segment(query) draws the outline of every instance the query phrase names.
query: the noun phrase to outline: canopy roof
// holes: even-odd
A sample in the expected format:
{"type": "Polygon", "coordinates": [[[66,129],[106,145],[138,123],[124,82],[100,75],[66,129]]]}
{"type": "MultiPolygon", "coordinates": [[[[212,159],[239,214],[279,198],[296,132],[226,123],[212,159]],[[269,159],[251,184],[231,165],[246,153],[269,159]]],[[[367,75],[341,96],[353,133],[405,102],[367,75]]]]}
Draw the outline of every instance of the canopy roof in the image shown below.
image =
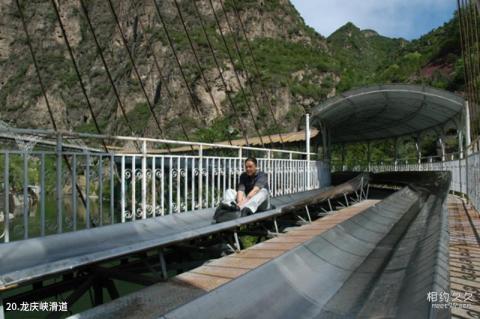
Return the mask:
{"type": "Polygon", "coordinates": [[[461,122],[464,109],[464,99],[460,96],[447,91],[419,85],[406,85],[391,84],[366,87],[346,92],[330,99],[313,108],[312,113],[312,124],[320,128],[323,124],[327,128],[332,143],[353,142],[381,139],[414,134],[429,130],[444,128],[450,121],[457,129],[461,122]]]}

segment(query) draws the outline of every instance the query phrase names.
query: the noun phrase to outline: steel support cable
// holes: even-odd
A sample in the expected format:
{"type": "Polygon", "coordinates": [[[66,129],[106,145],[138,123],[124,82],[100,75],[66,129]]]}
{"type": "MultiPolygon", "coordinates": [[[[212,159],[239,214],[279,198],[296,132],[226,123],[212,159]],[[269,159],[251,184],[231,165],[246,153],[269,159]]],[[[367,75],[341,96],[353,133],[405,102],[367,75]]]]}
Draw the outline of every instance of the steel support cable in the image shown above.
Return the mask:
{"type": "MultiPolygon", "coordinates": [[[[49,113],[51,122],[55,132],[59,131],[58,130],[53,114],[44,83],[40,71],[34,50],[31,42],[31,38],[29,33],[23,12],[20,5],[19,0],[16,0],[16,3],[26,37],[28,47],[33,61],[36,74],[39,81],[44,99],[49,113]]],[[[86,206],[86,201],[81,189],[76,182],[75,186],[79,194],[81,200],[85,208],[86,206]]],[[[63,154],[63,158],[66,164],[70,173],[72,171],[70,163],[67,156],[63,154]]]]}
{"type": "Polygon", "coordinates": [[[245,128],[240,118],[239,112],[238,112],[232,99],[225,79],[214,49],[210,39],[210,37],[206,31],[205,24],[202,15],[201,15],[197,5],[196,0],[192,0],[194,7],[196,15],[200,23],[203,33],[206,37],[207,43],[211,53],[223,85],[225,89],[227,98],[231,107],[233,110],[235,115],[238,119],[239,125],[241,130],[247,146],[249,146],[249,143],[245,128]]]}
{"type": "MultiPolygon", "coordinates": [[[[219,0],[220,3],[223,14],[224,14],[228,30],[229,30],[232,35],[235,51],[236,51],[240,61],[241,65],[245,72],[246,80],[247,85],[252,96],[255,104],[259,113],[261,112],[261,109],[254,90],[252,84],[252,82],[250,78],[249,73],[243,58],[242,55],[238,42],[235,36],[235,33],[232,27],[228,16],[223,3],[223,0],[219,0]]],[[[273,141],[270,134],[268,137],[273,148],[273,141]]]]}
{"type": "MultiPolygon", "coordinates": [[[[273,109],[273,105],[269,97],[263,84],[260,79],[261,79],[261,73],[259,68],[249,39],[248,38],[245,27],[237,9],[234,1],[231,2],[236,17],[239,22],[241,30],[243,34],[246,41],[248,51],[249,51],[254,67],[256,74],[259,79],[260,84],[263,97],[267,102],[273,120],[276,127],[280,128],[274,113],[273,109]]],[[[284,144],[283,138],[281,133],[279,131],[278,135],[283,148],[284,144]]]]}
{"type": "MultiPolygon", "coordinates": [[[[466,15],[467,19],[467,25],[469,45],[469,58],[471,69],[471,79],[474,101],[474,120],[477,121],[478,119],[478,102],[479,104],[478,88],[476,78],[478,74],[478,63],[474,60],[475,50],[474,27],[472,19],[472,8],[471,3],[467,0],[466,3],[466,7],[467,11],[466,15]]],[[[476,126],[477,132],[478,134],[478,130],[476,126]]]]}
{"type": "Polygon", "coordinates": [[[128,119],[125,108],[121,100],[120,95],[117,89],[109,68],[103,54],[103,51],[100,45],[97,37],[92,23],[89,15],[87,6],[85,4],[84,0],[79,0],[87,22],[88,27],[93,38],[98,52],[110,83],[117,101],[126,124],[128,127],[132,135],[134,135],[134,131],[128,119]]]}
{"type": "MultiPolygon", "coordinates": [[[[195,59],[197,67],[200,73],[207,90],[210,98],[215,108],[218,115],[221,115],[221,111],[216,102],[214,96],[213,98],[212,90],[204,73],[202,68],[201,63],[194,45],[187,28],[177,0],[174,0],[175,5],[181,21],[183,29],[187,37],[190,47],[195,59]]],[[[231,139],[229,135],[227,135],[227,139],[228,139],[230,145],[232,145],[232,143],[231,139]]]]}
{"type": "MultiPolygon", "coordinates": [[[[169,98],[170,103],[173,104],[173,95],[168,86],[168,82],[166,78],[164,76],[162,72],[157,58],[146,32],[146,30],[140,17],[138,20],[140,28],[147,46],[147,50],[151,52],[155,66],[163,83],[165,83],[165,89],[169,98]]],[[[180,126],[185,137],[187,141],[191,141],[184,126],[182,121],[179,122],[180,126]]],[[[136,5],[134,5],[137,15],[140,15],[136,5]]]]}
{"type": "Polygon", "coordinates": [[[226,49],[230,62],[232,65],[233,71],[243,97],[250,115],[252,119],[255,130],[258,136],[263,147],[265,147],[263,140],[260,133],[254,116],[249,102],[243,87],[240,80],[239,76],[234,63],[233,57],[228,46],[219,20],[215,9],[211,0],[208,0],[213,13],[217,25],[219,29],[220,35],[226,49]]]}
{"type": "Polygon", "coordinates": [[[161,23],[167,38],[167,40],[174,56],[177,65],[180,71],[182,77],[184,81],[190,97],[191,101],[191,106],[197,113],[203,121],[204,125],[206,122],[203,116],[195,102],[194,95],[189,84],[182,66],[179,59],[175,48],[169,32],[167,27],[163,16],[156,0],[152,0],[156,9],[157,15],[161,23]]]}
{"type": "Polygon", "coordinates": [[[190,47],[195,59],[197,67],[205,84],[211,100],[216,110],[218,115],[222,114],[212,94],[211,88],[206,78],[197,53],[187,28],[177,0],[173,0],[180,19],[183,29],[184,30],[188,40],[190,47]]]}
{"type": "Polygon", "coordinates": [[[467,41],[467,52],[469,64],[470,81],[471,97],[473,103],[472,108],[472,120],[474,121],[474,125],[471,125],[475,128],[474,134],[478,133],[478,129],[476,123],[475,123],[478,119],[478,96],[476,80],[476,74],[477,66],[472,56],[474,53],[473,33],[472,29],[473,27],[471,19],[471,8],[469,4],[468,0],[466,0],[464,4],[465,12],[464,17],[465,23],[464,21],[465,26],[467,41]]]}
{"type": "Polygon", "coordinates": [[[470,7],[470,12],[472,23],[472,40],[474,48],[473,49],[474,53],[472,57],[472,62],[475,67],[474,72],[474,81],[477,104],[475,105],[477,117],[477,126],[479,125],[478,120],[478,104],[480,101],[480,94],[478,84],[480,73],[480,66],[479,62],[480,50],[479,44],[478,27],[478,22],[477,9],[474,3],[469,1],[470,7]]]}
{"type": "MultiPolygon", "coordinates": [[[[88,107],[94,123],[96,129],[99,134],[102,135],[102,133],[99,126],[89,98],[81,75],[71,47],[68,38],[56,3],[55,0],[51,0],[51,2],[55,12],[57,20],[58,20],[65,43],[74,67],[75,72],[79,81],[80,86],[88,107]]],[[[107,147],[103,138],[101,139],[104,148],[107,153],[109,152],[107,147]]]]}
{"type": "Polygon", "coordinates": [[[16,0],[17,7],[18,9],[22,24],[26,37],[27,43],[33,62],[37,77],[43,94],[49,115],[52,125],[55,131],[57,131],[57,126],[53,114],[49,100],[46,93],[46,89],[41,75],[36,57],[31,43],[31,39],[28,30],[23,12],[20,5],[19,0],[16,0]]]}
{"type": "MultiPolygon", "coordinates": [[[[470,75],[470,67],[469,60],[467,56],[468,52],[467,33],[465,25],[465,20],[463,12],[463,0],[457,0],[459,18],[460,32],[463,60],[464,58],[464,69],[465,85],[467,100],[470,100],[469,109],[473,120],[474,114],[474,108],[472,94],[470,75]]],[[[473,128],[472,133],[475,133],[475,128],[473,128]]]]}
{"type": "Polygon", "coordinates": [[[471,8],[469,5],[469,1],[465,0],[464,7],[466,11],[464,16],[465,18],[465,28],[467,33],[468,53],[468,60],[470,65],[469,69],[470,73],[470,80],[472,92],[474,112],[475,120],[477,116],[477,112],[476,103],[478,103],[475,77],[476,69],[476,62],[472,59],[472,55],[474,55],[474,45],[475,47],[473,36],[471,16],[470,12],[471,8]]]}
{"type": "MultiPolygon", "coordinates": [[[[145,97],[150,113],[154,120],[162,138],[165,139],[165,136],[160,124],[160,122],[155,113],[153,107],[149,98],[137,67],[131,52],[128,46],[128,43],[115,10],[113,4],[111,0],[107,0],[109,5],[110,10],[115,21],[115,23],[120,33],[122,40],[123,45],[126,51],[133,68],[136,76],[141,88],[142,92],[145,97]]],[[[169,152],[172,152],[168,144],[165,144],[169,152]]]]}

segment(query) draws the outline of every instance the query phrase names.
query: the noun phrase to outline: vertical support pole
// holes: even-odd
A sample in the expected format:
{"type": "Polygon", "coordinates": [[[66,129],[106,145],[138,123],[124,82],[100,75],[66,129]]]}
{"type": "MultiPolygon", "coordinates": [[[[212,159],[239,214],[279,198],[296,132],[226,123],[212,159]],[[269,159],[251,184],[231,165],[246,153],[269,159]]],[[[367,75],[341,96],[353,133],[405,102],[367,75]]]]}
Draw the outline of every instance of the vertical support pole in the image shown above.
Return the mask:
{"type": "Polygon", "coordinates": [[[293,155],[290,151],[289,156],[289,194],[292,194],[293,192],[293,163],[292,158],[293,160],[293,155]]]}
{"type": "Polygon", "coordinates": [[[420,139],[420,135],[417,135],[415,143],[416,148],[417,152],[417,163],[420,164],[421,164],[421,156],[422,158],[421,150],[420,139]]]}
{"type": "Polygon", "coordinates": [[[156,217],[156,158],[157,157],[153,156],[151,158],[152,163],[151,166],[151,179],[152,177],[151,186],[151,199],[152,205],[151,203],[152,211],[152,217],[156,217]]]}
{"type": "Polygon", "coordinates": [[[125,156],[122,156],[121,159],[121,222],[123,223],[125,222],[126,204],[126,192],[125,177],[126,179],[125,172],[126,169],[125,164],[125,156]]]}
{"type": "Polygon", "coordinates": [[[458,130],[458,145],[459,159],[463,159],[464,157],[463,137],[463,132],[460,130],[458,130]]]}
{"type": "Polygon", "coordinates": [[[114,155],[111,155],[110,158],[110,210],[111,224],[114,224],[115,220],[114,219],[114,194],[114,155]]]}
{"type": "Polygon", "coordinates": [[[234,233],[235,245],[238,252],[241,250],[240,242],[239,240],[237,231],[235,229],[234,233]]]}
{"type": "Polygon", "coordinates": [[[306,154],[307,166],[307,177],[307,190],[311,190],[311,184],[310,165],[310,141],[311,137],[310,126],[310,116],[307,112],[306,116],[306,120],[305,127],[306,127],[305,132],[306,150],[307,156],[306,154]]]}
{"type": "Polygon", "coordinates": [[[147,167],[146,169],[147,163],[147,157],[146,159],[147,151],[147,145],[145,139],[142,143],[142,184],[141,195],[142,201],[141,205],[142,209],[142,219],[146,219],[146,207],[147,187],[147,167]]]}
{"type": "MultiPolygon", "coordinates": [[[[76,165],[77,165],[76,154],[73,154],[72,167],[71,166],[72,172],[72,210],[73,230],[77,230],[77,193],[76,184],[77,186],[76,165]]],[[[44,183],[43,181],[41,188],[42,186],[42,190],[43,192],[44,183]]],[[[45,225],[42,225],[42,231],[44,226],[45,225]]],[[[41,215],[44,216],[44,213],[41,215]]],[[[42,219],[43,221],[43,216],[42,219]]]]}
{"type": "Polygon", "coordinates": [[[397,171],[398,171],[398,157],[399,153],[398,146],[399,140],[400,139],[396,138],[394,140],[394,170],[397,171]]]}
{"type": "Polygon", "coordinates": [[[86,167],[85,171],[86,179],[86,192],[85,196],[86,204],[86,217],[85,215],[86,223],[86,228],[90,228],[90,153],[86,153],[86,167]]]}
{"type": "Polygon", "coordinates": [[[331,213],[333,210],[330,198],[327,199],[330,211],[331,213]]]}
{"type": "Polygon", "coordinates": [[[341,170],[339,171],[344,171],[345,161],[345,145],[343,142],[341,145],[341,170]]]}
{"type": "Polygon", "coordinates": [[[5,314],[4,310],[3,301],[2,297],[0,295],[0,319],[5,319],[5,314]]]}
{"type": "Polygon", "coordinates": [[[310,223],[312,223],[311,217],[308,207],[308,205],[305,205],[305,207],[307,215],[309,222],[310,223]]]}
{"type": "Polygon", "coordinates": [[[199,209],[202,209],[203,207],[203,145],[200,145],[199,147],[199,151],[198,155],[199,159],[199,186],[198,193],[199,209]]]}
{"type": "Polygon", "coordinates": [[[441,135],[438,139],[441,149],[441,161],[444,162],[446,158],[445,157],[445,147],[444,140],[441,135]]]}
{"type": "Polygon", "coordinates": [[[369,140],[367,143],[367,163],[368,171],[371,171],[371,143],[369,140]]]}
{"type": "MultiPolygon", "coordinates": [[[[41,157],[40,178],[40,190],[41,194],[40,199],[40,219],[41,237],[45,236],[45,198],[46,192],[45,187],[45,153],[42,152],[41,157]]],[[[77,206],[73,206],[74,210],[73,213],[77,212],[76,211],[76,207],[77,206]]],[[[74,203],[71,205],[75,204],[76,205],[76,202],[72,202],[74,203]]],[[[73,166],[74,164],[75,166],[75,160],[74,162],[73,166]]],[[[71,185],[76,185],[76,183],[74,184],[71,185]]],[[[74,176],[76,175],[71,175],[74,176]]],[[[75,223],[74,226],[75,228],[75,223]]]]}
{"type": "Polygon", "coordinates": [[[349,206],[349,202],[347,197],[345,192],[344,194],[343,194],[346,201],[346,205],[349,206]]]}
{"type": "Polygon", "coordinates": [[[29,206],[28,185],[29,181],[28,176],[28,151],[26,148],[23,152],[23,201],[24,199],[23,206],[23,215],[24,235],[24,239],[28,239],[29,227],[29,206]]]}
{"type": "Polygon", "coordinates": [[[101,227],[103,224],[103,158],[100,154],[98,164],[99,168],[98,175],[99,173],[98,179],[99,177],[99,193],[98,195],[99,197],[98,207],[99,223],[101,227]]]}
{"type": "Polygon", "coordinates": [[[273,179],[271,165],[271,152],[272,151],[268,150],[267,155],[267,169],[266,167],[267,174],[267,178],[271,194],[273,196],[275,195],[274,191],[275,191],[273,183],[273,179]]]}
{"type": "Polygon", "coordinates": [[[279,230],[277,220],[275,216],[274,219],[274,225],[276,234],[279,235],[279,230]]]}
{"type": "Polygon", "coordinates": [[[168,279],[168,275],[167,271],[166,262],[164,256],[163,250],[162,247],[159,251],[159,258],[161,267],[162,275],[163,279],[166,280],[168,279]]]}
{"type": "Polygon", "coordinates": [[[62,150],[62,138],[61,134],[57,134],[56,147],[56,197],[57,219],[57,232],[62,234],[62,222],[63,220],[62,211],[62,158],[61,154],[62,150]]]}
{"type": "Polygon", "coordinates": [[[471,138],[470,119],[469,104],[468,100],[465,100],[465,134],[467,149],[467,156],[469,155],[468,151],[468,147],[471,143],[471,138]]]}
{"type": "MultiPolygon", "coordinates": [[[[10,226],[9,219],[10,210],[9,205],[9,187],[10,189],[9,182],[9,153],[7,152],[5,153],[4,162],[4,176],[3,174],[4,180],[4,229],[5,233],[4,242],[9,242],[9,224],[10,226]]],[[[43,188],[41,192],[44,192],[43,188]]]]}

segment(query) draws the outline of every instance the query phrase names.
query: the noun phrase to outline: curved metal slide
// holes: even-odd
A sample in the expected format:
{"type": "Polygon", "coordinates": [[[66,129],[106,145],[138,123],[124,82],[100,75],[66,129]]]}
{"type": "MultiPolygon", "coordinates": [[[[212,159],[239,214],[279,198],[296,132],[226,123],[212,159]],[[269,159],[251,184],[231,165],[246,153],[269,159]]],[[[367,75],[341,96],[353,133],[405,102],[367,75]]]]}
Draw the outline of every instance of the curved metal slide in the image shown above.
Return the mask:
{"type": "Polygon", "coordinates": [[[450,318],[450,310],[433,308],[427,298],[429,292],[447,292],[449,287],[448,262],[448,223],[445,202],[451,178],[448,172],[417,172],[373,175],[373,182],[407,185],[376,205],[341,223],[302,245],[218,288],[166,314],[161,318],[282,318],[450,318]]]}

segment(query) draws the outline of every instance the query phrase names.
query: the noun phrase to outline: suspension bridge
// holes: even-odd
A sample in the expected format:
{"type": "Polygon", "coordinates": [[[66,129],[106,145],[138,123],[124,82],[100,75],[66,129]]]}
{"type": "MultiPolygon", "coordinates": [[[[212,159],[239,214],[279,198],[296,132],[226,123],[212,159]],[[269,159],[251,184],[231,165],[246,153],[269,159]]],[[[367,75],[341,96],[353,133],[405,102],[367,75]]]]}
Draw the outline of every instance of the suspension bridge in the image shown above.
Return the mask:
{"type": "MultiPolygon", "coordinates": [[[[443,318],[476,318],[480,316],[479,265],[480,150],[477,76],[478,49],[474,45],[473,19],[478,15],[477,2],[459,1],[466,84],[465,96],[423,85],[385,84],[353,89],[319,103],[306,114],[302,131],[264,135],[255,114],[261,110],[257,95],[267,102],[269,122],[279,125],[266,87],[253,87],[251,78],[261,75],[241,18],[233,2],[233,16],[228,16],[223,1],[206,1],[201,9],[195,0],[191,5],[224,88],[229,86],[205,22],[204,10],[209,9],[219,31],[218,37],[233,68],[233,79],[237,84],[255,136],[248,136],[249,129],[242,120],[236,123],[242,138],[208,143],[192,141],[181,120],[182,138],[168,139],[163,122],[139,70],[113,1],[105,2],[120,36],[119,49],[125,50],[158,134],[155,138],[136,134],[99,39],[86,1],[79,0],[79,7],[130,136],[108,135],[101,131],[76,55],[70,44],[59,1],[50,2],[96,134],[61,130],[54,113],[25,14],[25,3],[14,1],[35,71],[49,115],[52,129],[34,129],[0,125],[0,319],[28,315],[51,318],[252,318],[361,318],[384,317],[443,318]],[[267,173],[272,208],[222,223],[211,223],[225,190],[237,187],[247,156],[258,158],[258,169],[267,173]],[[371,143],[387,139],[394,141],[394,157],[377,163],[371,159],[371,143]],[[366,143],[366,161],[345,162],[345,144],[366,143]],[[433,133],[441,151],[438,156],[423,157],[421,146],[425,135],[433,133]],[[400,158],[398,148],[404,139],[414,140],[416,158],[400,158]],[[246,43],[255,74],[249,74],[239,44],[240,39],[246,43]],[[458,142],[458,151],[446,153],[445,140],[453,131],[458,142]],[[224,32],[232,32],[233,23],[239,23],[241,37],[229,44],[224,32]],[[332,148],[341,147],[341,159],[332,159],[332,148]],[[247,81],[241,81],[240,63],[247,81]]],[[[203,119],[160,4],[152,0],[153,9],[188,94],[191,111],[203,119]]],[[[213,94],[179,3],[173,0],[172,7],[177,13],[198,71],[217,114],[222,112],[213,94]]],[[[164,76],[149,38],[144,38],[158,76],[164,76]]],[[[237,102],[226,89],[226,101],[236,118],[241,117],[237,102]]],[[[170,102],[175,98],[168,85],[164,88],[170,102]]],[[[138,28],[147,28],[139,18],[138,28]]],[[[139,16],[141,7],[133,6],[139,16]]]]}

